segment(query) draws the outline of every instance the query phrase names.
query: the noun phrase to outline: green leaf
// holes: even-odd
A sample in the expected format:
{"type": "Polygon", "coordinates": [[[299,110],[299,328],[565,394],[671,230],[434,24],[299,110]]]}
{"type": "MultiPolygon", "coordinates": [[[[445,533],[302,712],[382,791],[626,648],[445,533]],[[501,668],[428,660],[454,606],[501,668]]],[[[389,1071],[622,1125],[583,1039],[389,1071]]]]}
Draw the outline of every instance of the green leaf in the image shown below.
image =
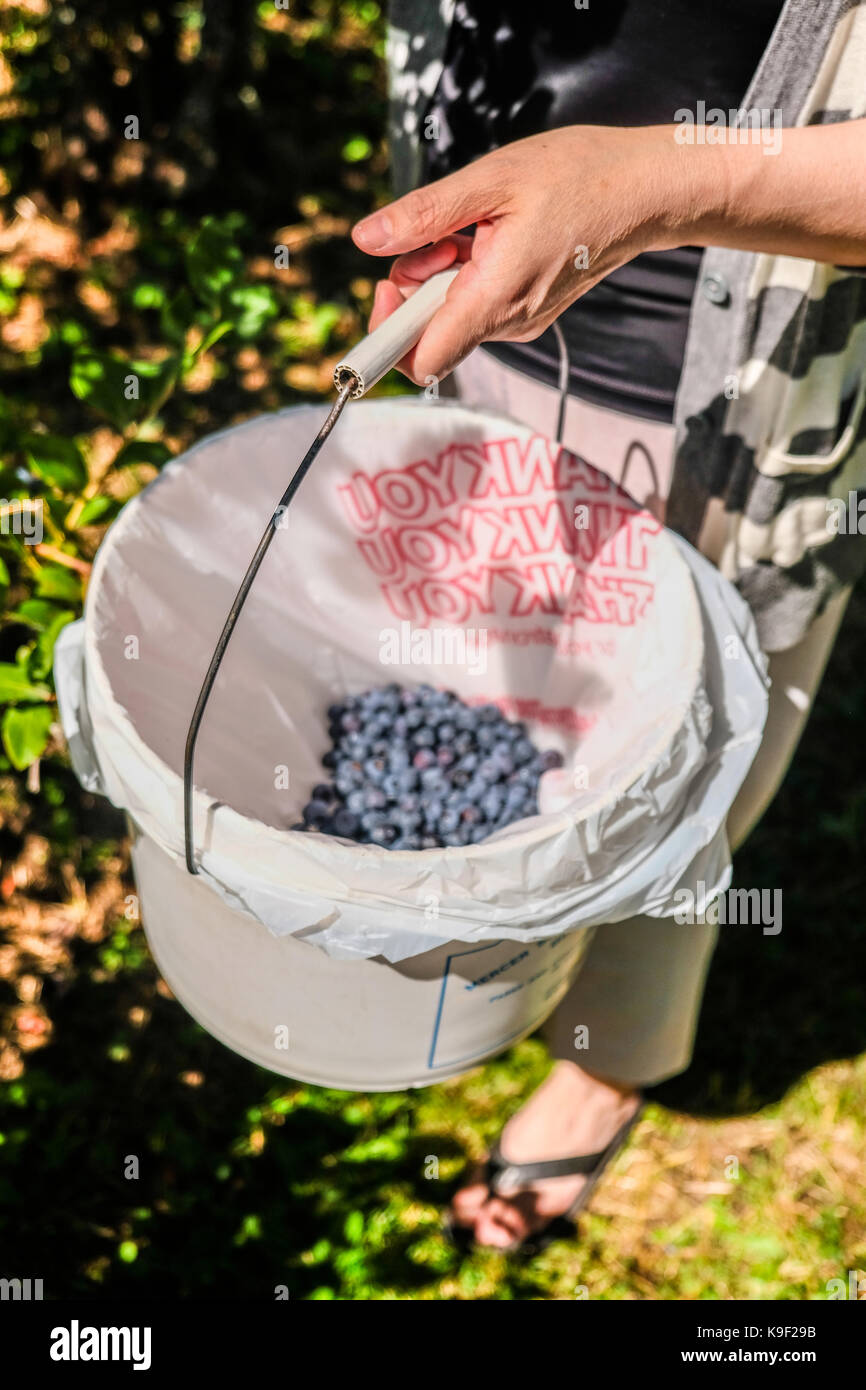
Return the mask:
{"type": "Polygon", "coordinates": [[[131,1240],[123,1240],[118,1247],[118,1255],[120,1260],[125,1263],[132,1263],[137,1259],[138,1253],[138,1247],[137,1243],[131,1240]]]}
{"type": "Polygon", "coordinates": [[[75,395],[107,418],[119,430],[124,430],[136,420],[149,414],[178,371],[179,360],[174,354],[159,362],[120,359],[114,356],[83,349],[74,354],[69,384],[75,395]]]}
{"type": "Polygon", "coordinates": [[[243,339],[250,339],[259,335],[266,324],[277,316],[279,310],[276,296],[272,288],[266,285],[239,286],[231,290],[226,297],[226,315],[232,322],[236,332],[243,339]]]}
{"type": "Polygon", "coordinates": [[[77,445],[73,440],[50,434],[30,434],[25,438],[24,447],[31,471],[42,480],[64,491],[76,491],[85,486],[88,478],[85,462],[77,445]]]}
{"type": "Polygon", "coordinates": [[[119,467],[143,464],[149,464],[160,468],[172,455],[166,446],[161,441],[130,440],[121,450],[114,460],[114,466],[119,467]]]}
{"type": "Polygon", "coordinates": [[[372,153],[372,146],[366,137],[358,135],[349,139],[343,147],[342,156],[345,161],[351,163],[359,162],[370,157],[372,153]]]}
{"type": "Polygon", "coordinates": [[[160,314],[160,326],[163,334],[168,341],[182,347],[189,328],[195,320],[196,309],[192,296],[188,288],[185,287],[163,305],[160,314]]]}
{"type": "Polygon", "coordinates": [[[12,704],[27,701],[47,700],[50,696],[50,691],[46,686],[32,682],[24,666],[0,661],[0,702],[12,704]]]}
{"type": "Polygon", "coordinates": [[[75,395],[105,417],[120,430],[124,429],[135,419],[139,409],[139,400],[129,396],[132,374],[130,363],[116,357],[82,348],[74,354],[70,375],[70,386],[75,395]]]}
{"type": "Polygon", "coordinates": [[[39,631],[44,630],[59,612],[56,603],[43,599],[32,598],[25,600],[14,610],[8,614],[10,620],[23,622],[39,631]]]}
{"type": "Polygon", "coordinates": [[[164,287],[156,283],[148,282],[140,282],[132,289],[131,300],[133,306],[138,309],[161,309],[166,302],[166,293],[164,287]]]}
{"type": "Polygon", "coordinates": [[[61,630],[76,617],[75,612],[61,609],[38,637],[29,665],[30,675],[37,679],[47,678],[52,669],[55,644],[61,630]]]}
{"type": "Polygon", "coordinates": [[[9,572],[4,560],[0,556],[0,585],[8,585],[11,581],[9,572]]]}
{"type": "Polygon", "coordinates": [[[79,602],[81,595],[81,586],[79,576],[71,569],[60,565],[46,565],[41,568],[36,585],[36,596],[44,598],[50,598],[64,601],[79,602]]]}
{"type": "Polygon", "coordinates": [[[349,1245],[354,1246],[361,1244],[364,1234],[364,1221],[363,1214],[357,1210],[353,1210],[347,1217],[344,1224],[344,1234],[349,1245]]]}
{"type": "Polygon", "coordinates": [[[186,251],[186,266],[190,283],[196,295],[205,303],[216,307],[230,288],[237,284],[243,272],[243,258],[240,250],[235,243],[231,224],[228,219],[207,217],[186,251]]]}
{"type": "Polygon", "coordinates": [[[43,705],[7,709],[3,716],[2,727],[3,746],[14,767],[23,771],[44,753],[54,715],[52,707],[43,705]]]}
{"type": "Polygon", "coordinates": [[[114,518],[119,512],[124,504],[120,499],[104,496],[96,496],[88,500],[84,505],[76,524],[76,529],[114,518]]]}

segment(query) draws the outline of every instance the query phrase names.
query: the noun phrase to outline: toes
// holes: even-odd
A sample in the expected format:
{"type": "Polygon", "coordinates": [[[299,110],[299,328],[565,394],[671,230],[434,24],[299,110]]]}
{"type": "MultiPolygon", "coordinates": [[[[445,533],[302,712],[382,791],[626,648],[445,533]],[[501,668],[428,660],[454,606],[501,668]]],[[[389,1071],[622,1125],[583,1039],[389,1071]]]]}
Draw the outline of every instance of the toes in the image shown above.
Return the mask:
{"type": "Polygon", "coordinates": [[[460,1224],[470,1225],[474,1223],[490,1194],[488,1186],[481,1181],[464,1187],[455,1193],[451,1205],[451,1210],[460,1224]]]}
{"type": "Polygon", "coordinates": [[[493,1196],[484,1206],[475,1225],[475,1235],[477,1244],[498,1248],[507,1247],[526,1237],[530,1231],[529,1222],[519,1206],[493,1196]]]}

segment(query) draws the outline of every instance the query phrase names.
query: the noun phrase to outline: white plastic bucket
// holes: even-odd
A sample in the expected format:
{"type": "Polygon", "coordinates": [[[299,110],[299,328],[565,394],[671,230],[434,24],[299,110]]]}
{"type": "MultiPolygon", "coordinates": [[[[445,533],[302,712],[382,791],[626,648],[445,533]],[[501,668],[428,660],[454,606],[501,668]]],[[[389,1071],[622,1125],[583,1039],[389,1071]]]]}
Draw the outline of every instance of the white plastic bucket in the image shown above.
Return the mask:
{"type": "Polygon", "coordinates": [[[360,1090],[386,1090],[425,1085],[454,1076],[502,1050],[540,1025],[564,995],[593,933],[580,931],[536,942],[450,943],[393,965],[382,958],[341,961],[291,935],[279,937],[222,901],[209,886],[143,836],[134,837],[133,862],[148,941],[159,968],[180,1002],[207,1031],[238,1053],[268,1069],[317,1085],[360,1090]]]}
{"type": "Polygon", "coordinates": [[[759,742],[766,706],[761,660],[747,608],[715,571],[595,471],[513,421],[459,407],[411,399],[352,403],[308,476],[258,576],[222,667],[198,740],[194,826],[202,872],[194,878],[184,868],[181,766],[188,720],[220,628],[262,527],[323,417],[319,408],[299,407],[211,436],[170,465],[112,526],[95,564],[84,620],[62,633],[55,662],[62,719],[78,775],[127,811],[136,829],[134,863],[147,935],[169,985],[203,1026],[243,1055],[273,1070],[319,1084],[374,1090],[424,1084],[460,1072],[538,1026],[568,989],[597,924],[642,912],[665,915],[696,864],[705,883],[720,888],[730,874],[723,820],[759,742]],[[444,685],[524,719],[536,744],[561,750],[566,766],[542,778],[540,813],[467,848],[397,852],[289,830],[322,772],[327,705],[342,695],[391,680],[444,685]],[[487,633],[485,661],[438,667],[405,642],[405,626],[437,631],[444,619],[450,631],[487,633]],[[744,660],[723,663],[718,646],[737,633],[744,660]]]}

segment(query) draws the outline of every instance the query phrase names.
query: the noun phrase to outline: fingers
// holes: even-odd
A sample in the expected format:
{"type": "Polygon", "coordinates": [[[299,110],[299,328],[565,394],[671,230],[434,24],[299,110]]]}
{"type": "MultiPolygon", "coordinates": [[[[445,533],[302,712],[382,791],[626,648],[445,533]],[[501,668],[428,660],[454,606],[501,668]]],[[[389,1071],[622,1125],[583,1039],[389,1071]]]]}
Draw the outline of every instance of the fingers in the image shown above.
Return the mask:
{"type": "MultiPolygon", "coordinates": [[[[391,267],[389,280],[377,282],[368,330],[373,331],[417,289],[433,275],[459,262],[465,262],[471,257],[473,241],[471,236],[454,236],[432,246],[399,257],[391,267]]],[[[396,367],[417,384],[424,384],[426,376],[416,376],[414,359],[416,348],[404,357],[396,367]]]]}
{"type": "Polygon", "coordinates": [[[377,282],[374,297],[368,328],[370,332],[374,331],[391,313],[403,303],[404,298],[396,284],[389,280],[377,282]]]}
{"type": "Polygon", "coordinates": [[[363,251],[377,255],[394,255],[409,252],[441,239],[480,220],[492,217],[500,211],[507,194],[507,185],[498,159],[488,156],[447,177],[415,190],[358,223],[351,233],[356,244],[363,251]]]}
{"type": "Polygon", "coordinates": [[[473,237],[468,235],[454,235],[426,247],[399,256],[394,262],[389,273],[389,279],[402,288],[414,289],[435,274],[453,265],[467,261],[472,257],[473,237]]]}
{"type": "Polygon", "coordinates": [[[448,290],[445,302],[429,323],[408,359],[410,374],[417,384],[426,384],[431,377],[442,379],[479,344],[490,336],[495,326],[495,310],[478,267],[472,262],[464,265],[448,290]]]}

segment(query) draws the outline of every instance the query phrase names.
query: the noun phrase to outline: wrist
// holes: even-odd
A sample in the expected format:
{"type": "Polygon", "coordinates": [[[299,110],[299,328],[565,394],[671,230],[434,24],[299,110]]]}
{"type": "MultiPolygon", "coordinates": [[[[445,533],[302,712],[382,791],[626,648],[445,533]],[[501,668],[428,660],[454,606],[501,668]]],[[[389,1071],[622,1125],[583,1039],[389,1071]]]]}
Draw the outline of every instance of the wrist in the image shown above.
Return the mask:
{"type": "Polygon", "coordinates": [[[685,245],[705,246],[718,243],[752,175],[754,164],[747,149],[738,149],[728,144],[708,144],[699,134],[704,128],[691,128],[692,139],[684,139],[682,126],[652,127],[655,136],[656,170],[655,194],[657,203],[651,249],[665,250],[685,245]]]}

